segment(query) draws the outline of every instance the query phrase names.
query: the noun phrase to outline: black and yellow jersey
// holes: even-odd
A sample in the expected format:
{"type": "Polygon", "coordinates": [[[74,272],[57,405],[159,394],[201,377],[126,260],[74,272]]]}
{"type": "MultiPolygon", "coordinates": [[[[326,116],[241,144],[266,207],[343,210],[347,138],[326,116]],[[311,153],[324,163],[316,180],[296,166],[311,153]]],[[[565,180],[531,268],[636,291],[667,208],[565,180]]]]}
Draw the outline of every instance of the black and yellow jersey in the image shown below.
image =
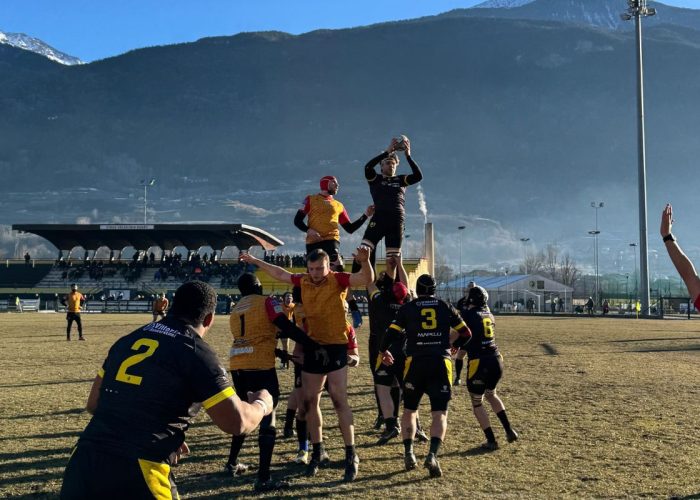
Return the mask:
{"type": "Polygon", "coordinates": [[[467,355],[469,359],[473,359],[491,356],[495,356],[499,354],[498,348],[495,342],[495,336],[494,332],[495,320],[488,307],[482,309],[476,308],[469,309],[464,317],[466,323],[472,333],[472,340],[462,349],[467,351],[467,355]]]}
{"type": "Polygon", "coordinates": [[[469,331],[459,314],[452,306],[442,300],[435,297],[419,297],[404,305],[400,308],[390,326],[381,348],[383,352],[395,339],[396,333],[405,332],[406,338],[406,355],[415,357],[426,356],[437,356],[450,357],[450,335],[451,329],[455,329],[463,335],[469,337],[469,331]]]}
{"type": "Polygon", "coordinates": [[[103,378],[96,411],[79,440],[79,445],[96,446],[105,452],[130,458],[138,458],[158,462],[164,461],[182,445],[191,419],[203,406],[206,410],[233,395],[234,391],[215,353],[208,344],[182,321],[166,318],[160,322],[149,324],[119,339],[110,349],[99,374],[103,378]]]}
{"type": "Polygon", "coordinates": [[[375,210],[376,215],[392,216],[397,217],[403,220],[404,216],[405,192],[407,186],[415,184],[422,180],[422,173],[416,163],[409,156],[407,159],[412,172],[410,175],[397,175],[389,177],[385,177],[381,174],[376,172],[375,167],[383,160],[388,157],[388,153],[385,152],[372,159],[365,165],[365,176],[368,183],[375,210]]]}
{"type": "Polygon", "coordinates": [[[393,297],[392,293],[383,293],[377,290],[370,298],[368,305],[368,316],[369,320],[370,336],[375,336],[377,345],[381,345],[386,332],[401,306],[393,297]]]}

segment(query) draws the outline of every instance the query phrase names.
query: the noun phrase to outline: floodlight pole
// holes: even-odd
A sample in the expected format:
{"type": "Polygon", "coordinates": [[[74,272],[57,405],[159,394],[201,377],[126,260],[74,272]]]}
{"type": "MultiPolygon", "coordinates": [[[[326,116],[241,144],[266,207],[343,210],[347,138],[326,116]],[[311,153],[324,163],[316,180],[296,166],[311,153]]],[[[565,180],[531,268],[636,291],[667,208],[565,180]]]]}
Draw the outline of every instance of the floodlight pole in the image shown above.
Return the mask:
{"type": "Polygon", "coordinates": [[[457,228],[459,232],[460,237],[459,256],[459,267],[460,285],[460,289],[461,287],[460,294],[464,288],[464,278],[462,274],[462,238],[463,230],[467,227],[465,226],[458,226],[457,228]]]}
{"type": "Polygon", "coordinates": [[[650,296],[648,266],[647,209],[646,170],[644,96],[643,59],[642,32],[642,18],[655,15],[656,10],[647,6],[647,0],[628,0],[629,9],[621,15],[623,20],[635,19],[637,52],[637,96],[638,118],[638,187],[639,209],[639,241],[640,263],[640,295],[642,316],[649,316],[650,296]]]}

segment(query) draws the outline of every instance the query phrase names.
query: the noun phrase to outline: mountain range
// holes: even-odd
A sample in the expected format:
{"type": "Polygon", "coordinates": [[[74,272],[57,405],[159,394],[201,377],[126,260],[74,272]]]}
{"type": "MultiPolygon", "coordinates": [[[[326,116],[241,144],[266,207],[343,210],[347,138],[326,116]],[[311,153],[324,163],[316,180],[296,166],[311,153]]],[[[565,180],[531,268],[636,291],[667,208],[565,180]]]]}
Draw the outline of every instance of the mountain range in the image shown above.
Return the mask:
{"type": "Polygon", "coordinates": [[[4,44],[41,55],[55,62],[66,65],[85,64],[79,58],[66,54],[52,47],[41,40],[22,33],[5,33],[0,30],[0,44],[4,44]]]}
{"type": "MultiPolygon", "coordinates": [[[[593,260],[591,201],[605,201],[598,220],[601,268],[626,272],[634,266],[629,243],[637,239],[636,71],[634,33],[603,22],[620,9],[618,0],[534,0],[518,7],[465,9],[425,18],[343,30],[320,30],[297,36],[274,31],[204,39],[191,43],[143,49],[89,64],[66,66],[6,45],[0,45],[0,66],[6,76],[0,102],[0,172],[7,181],[0,185],[0,223],[143,221],[142,179],[155,177],[158,183],[148,190],[149,217],[158,221],[207,220],[242,222],[268,229],[288,243],[288,252],[303,249],[302,235],[290,223],[305,194],[316,192],[321,175],[335,174],[341,182],[339,197],[354,218],[371,202],[362,172],[363,164],[387,145],[392,136],[403,133],[411,137],[414,157],[425,172],[421,186],[427,212],[422,212],[416,187],[408,190],[407,246],[417,253],[425,217],[435,223],[440,254],[454,266],[461,252],[464,267],[512,267],[533,247],[554,244],[586,266],[593,260]]],[[[695,164],[698,157],[700,25],[690,26],[699,12],[656,5],[659,19],[650,19],[645,30],[650,241],[652,250],[662,250],[655,237],[656,220],[664,202],[673,200],[679,214],[693,213],[695,164]],[[666,22],[675,12],[683,22],[666,22]]],[[[692,252],[700,248],[700,240],[685,226],[684,246],[692,252]]],[[[360,235],[346,238],[345,254],[360,235]]],[[[663,258],[651,272],[663,270],[663,258]]]]}

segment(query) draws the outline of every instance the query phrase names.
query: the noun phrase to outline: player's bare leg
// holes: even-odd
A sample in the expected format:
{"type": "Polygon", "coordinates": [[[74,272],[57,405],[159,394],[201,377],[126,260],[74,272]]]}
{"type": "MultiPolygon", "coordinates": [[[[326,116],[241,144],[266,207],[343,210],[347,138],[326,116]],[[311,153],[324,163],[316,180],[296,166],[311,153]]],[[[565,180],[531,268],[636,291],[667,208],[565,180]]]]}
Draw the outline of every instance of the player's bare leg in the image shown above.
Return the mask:
{"type": "Polygon", "coordinates": [[[354,480],[357,475],[359,464],[359,458],[355,452],[354,437],[354,429],[353,414],[348,402],[347,391],[347,366],[329,373],[328,374],[328,391],[334,406],[338,419],[339,425],[345,446],[346,456],[345,460],[346,464],[345,470],[344,481],[349,482],[354,480]]]}
{"type": "Polygon", "coordinates": [[[417,465],[417,460],[414,453],[413,446],[413,442],[415,437],[417,412],[412,410],[405,409],[401,421],[401,430],[404,447],[404,458],[406,470],[413,470],[417,465]]]}
{"type": "Polygon", "coordinates": [[[316,475],[320,466],[321,460],[323,453],[322,426],[323,421],[320,406],[320,400],[322,392],[326,379],[326,375],[322,374],[314,374],[306,372],[302,372],[302,388],[304,405],[304,410],[306,418],[307,430],[310,436],[312,447],[312,455],[308,465],[306,474],[311,477],[316,475]]]}
{"type": "Polygon", "coordinates": [[[473,412],[486,438],[486,442],[482,444],[482,448],[492,451],[498,449],[498,444],[490,424],[490,420],[486,410],[483,405],[483,400],[484,396],[480,394],[470,393],[473,412]]]}
{"type": "Polygon", "coordinates": [[[440,448],[445,436],[447,428],[447,410],[443,411],[432,411],[431,434],[429,452],[424,463],[424,465],[429,471],[431,477],[442,477],[442,472],[437,457],[440,448]]]}
{"type": "Polygon", "coordinates": [[[518,435],[516,431],[512,429],[506,413],[504,404],[497,394],[495,389],[492,390],[488,389],[485,392],[485,396],[492,409],[499,419],[506,433],[508,442],[513,442],[518,439],[518,435]]]}

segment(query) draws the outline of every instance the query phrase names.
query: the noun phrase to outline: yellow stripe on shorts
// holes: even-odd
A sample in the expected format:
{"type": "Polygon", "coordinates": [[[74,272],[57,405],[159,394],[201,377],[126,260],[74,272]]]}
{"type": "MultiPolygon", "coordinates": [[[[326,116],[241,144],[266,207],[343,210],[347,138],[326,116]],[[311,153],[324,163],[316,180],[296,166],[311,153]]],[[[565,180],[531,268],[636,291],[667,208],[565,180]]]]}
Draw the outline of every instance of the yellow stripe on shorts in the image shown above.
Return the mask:
{"type": "Polygon", "coordinates": [[[445,366],[446,366],[448,382],[449,382],[450,386],[452,385],[452,379],[453,381],[452,372],[452,360],[449,358],[444,358],[445,366]]]}
{"type": "Polygon", "coordinates": [[[480,359],[476,358],[478,359],[473,359],[469,361],[468,366],[468,371],[467,378],[468,380],[472,378],[478,370],[480,359]]]}
{"type": "Polygon", "coordinates": [[[150,491],[156,500],[172,500],[171,484],[169,479],[170,467],[168,464],[149,461],[142,459],[138,459],[139,465],[145,481],[150,491]]]}
{"type": "Polygon", "coordinates": [[[405,364],[403,376],[404,380],[405,379],[410,367],[412,361],[412,357],[407,357],[405,364]]]}

